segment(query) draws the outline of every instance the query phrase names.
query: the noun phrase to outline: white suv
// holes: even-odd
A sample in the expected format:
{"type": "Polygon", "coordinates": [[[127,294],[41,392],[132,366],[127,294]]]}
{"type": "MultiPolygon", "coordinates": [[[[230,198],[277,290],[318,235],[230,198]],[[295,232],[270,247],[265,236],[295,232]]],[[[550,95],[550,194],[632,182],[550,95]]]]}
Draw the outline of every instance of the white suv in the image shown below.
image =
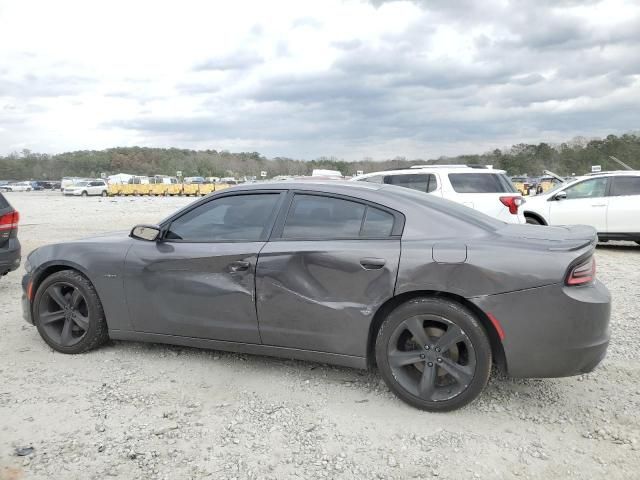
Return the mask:
{"type": "Polygon", "coordinates": [[[583,224],[590,225],[597,229],[600,240],[630,240],[640,243],[640,171],[615,171],[586,175],[561,185],[548,192],[529,198],[524,209],[524,214],[528,223],[543,225],[560,225],[583,224]]]}
{"type": "Polygon", "coordinates": [[[86,181],[80,181],[70,186],[66,186],[63,190],[63,194],[66,195],[82,196],[95,195],[107,196],[108,192],[108,186],[104,180],[88,180],[86,181]]]}
{"type": "Polygon", "coordinates": [[[525,201],[506,175],[505,171],[483,166],[451,165],[430,165],[428,166],[415,166],[410,168],[365,174],[355,177],[353,181],[363,181],[396,185],[439,196],[462,204],[509,223],[525,223],[525,218],[520,209],[525,201]]]}

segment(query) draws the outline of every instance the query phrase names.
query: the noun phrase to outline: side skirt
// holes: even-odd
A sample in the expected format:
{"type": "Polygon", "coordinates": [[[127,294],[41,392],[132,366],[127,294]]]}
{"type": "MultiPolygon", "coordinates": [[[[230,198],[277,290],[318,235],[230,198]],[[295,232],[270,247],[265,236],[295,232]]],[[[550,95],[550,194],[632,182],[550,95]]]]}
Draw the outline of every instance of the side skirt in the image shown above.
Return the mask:
{"type": "Polygon", "coordinates": [[[282,347],[266,345],[241,343],[198,338],[128,331],[118,330],[109,330],[110,339],[177,345],[199,348],[277,357],[331,364],[360,369],[367,369],[367,362],[365,357],[354,356],[282,347]]]}

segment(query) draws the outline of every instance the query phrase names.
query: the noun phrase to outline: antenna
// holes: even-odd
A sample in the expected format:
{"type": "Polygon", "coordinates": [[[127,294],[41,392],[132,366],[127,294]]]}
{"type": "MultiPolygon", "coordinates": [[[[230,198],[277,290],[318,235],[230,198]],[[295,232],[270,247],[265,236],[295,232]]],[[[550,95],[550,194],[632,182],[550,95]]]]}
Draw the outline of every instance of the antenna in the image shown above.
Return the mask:
{"type": "Polygon", "coordinates": [[[632,170],[634,169],[617,158],[613,156],[609,156],[609,158],[613,160],[628,170],[632,170]]]}

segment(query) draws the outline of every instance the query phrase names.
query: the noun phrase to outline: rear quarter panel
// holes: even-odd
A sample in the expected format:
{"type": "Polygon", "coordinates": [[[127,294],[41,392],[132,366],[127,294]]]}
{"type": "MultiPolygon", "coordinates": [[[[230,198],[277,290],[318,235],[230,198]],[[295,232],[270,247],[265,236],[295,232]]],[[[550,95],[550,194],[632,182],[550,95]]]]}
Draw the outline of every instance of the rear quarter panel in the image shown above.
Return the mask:
{"type": "Polygon", "coordinates": [[[401,256],[396,289],[396,295],[417,290],[430,290],[451,293],[467,298],[483,295],[491,295],[559,283],[563,281],[570,263],[584,253],[584,249],[573,251],[552,251],[536,242],[521,239],[508,241],[496,235],[488,235],[484,238],[478,238],[465,242],[464,238],[444,240],[403,239],[401,256]],[[437,254],[448,245],[466,245],[466,259],[462,263],[458,258],[452,257],[455,261],[435,261],[447,256],[437,254]]]}

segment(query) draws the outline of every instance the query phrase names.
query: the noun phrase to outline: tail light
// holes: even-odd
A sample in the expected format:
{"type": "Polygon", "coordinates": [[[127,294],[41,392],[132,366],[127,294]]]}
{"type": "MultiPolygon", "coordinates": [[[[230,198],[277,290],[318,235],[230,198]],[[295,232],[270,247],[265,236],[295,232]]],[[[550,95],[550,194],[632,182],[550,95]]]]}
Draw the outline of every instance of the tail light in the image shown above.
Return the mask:
{"type": "Polygon", "coordinates": [[[12,212],[8,213],[0,216],[0,231],[10,231],[15,229],[18,227],[19,219],[19,214],[16,210],[12,212]]]}
{"type": "Polygon", "coordinates": [[[588,284],[594,281],[596,277],[596,262],[595,257],[591,256],[586,260],[571,268],[566,279],[566,284],[572,286],[588,284]]]}
{"type": "Polygon", "coordinates": [[[518,208],[526,202],[521,196],[503,196],[499,198],[499,199],[503,205],[508,206],[510,214],[518,214],[518,208]]]}

